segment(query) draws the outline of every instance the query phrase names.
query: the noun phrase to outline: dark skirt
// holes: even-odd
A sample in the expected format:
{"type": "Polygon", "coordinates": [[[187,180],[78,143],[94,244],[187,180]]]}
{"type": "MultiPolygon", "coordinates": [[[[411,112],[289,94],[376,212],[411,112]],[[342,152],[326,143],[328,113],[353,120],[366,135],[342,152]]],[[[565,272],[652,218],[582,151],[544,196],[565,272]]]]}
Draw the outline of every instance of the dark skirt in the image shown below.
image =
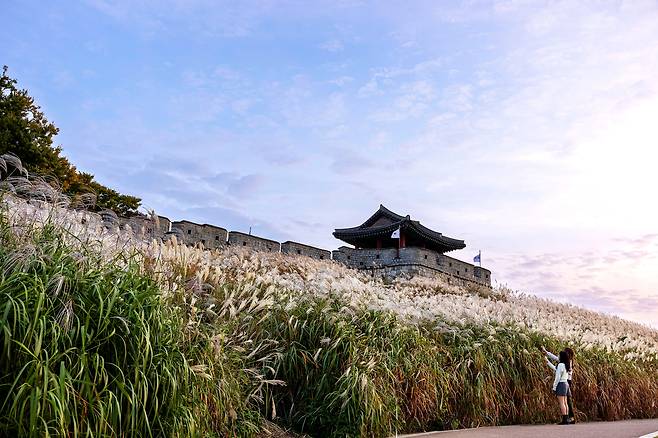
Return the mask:
{"type": "Polygon", "coordinates": [[[555,393],[557,396],[567,396],[569,393],[569,386],[567,382],[559,382],[556,388],[555,393]]]}

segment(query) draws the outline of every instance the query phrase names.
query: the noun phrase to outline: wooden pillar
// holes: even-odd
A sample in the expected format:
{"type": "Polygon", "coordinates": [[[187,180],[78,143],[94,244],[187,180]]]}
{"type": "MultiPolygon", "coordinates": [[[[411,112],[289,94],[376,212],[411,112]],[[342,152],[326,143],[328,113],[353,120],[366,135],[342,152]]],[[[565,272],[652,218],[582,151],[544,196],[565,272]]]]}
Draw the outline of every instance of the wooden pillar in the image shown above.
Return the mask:
{"type": "Polygon", "coordinates": [[[382,239],[380,238],[378,238],[376,242],[376,247],[377,249],[381,249],[382,247],[382,239]]]}
{"type": "Polygon", "coordinates": [[[406,243],[405,240],[405,236],[403,231],[401,231],[400,234],[400,248],[405,248],[406,243]]]}

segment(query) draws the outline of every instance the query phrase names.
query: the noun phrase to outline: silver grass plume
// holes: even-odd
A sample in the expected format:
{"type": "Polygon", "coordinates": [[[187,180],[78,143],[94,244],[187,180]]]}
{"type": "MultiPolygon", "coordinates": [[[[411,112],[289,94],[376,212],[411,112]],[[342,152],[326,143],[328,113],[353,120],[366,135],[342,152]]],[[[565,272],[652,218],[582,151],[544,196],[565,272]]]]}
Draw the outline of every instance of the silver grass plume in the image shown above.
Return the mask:
{"type": "Polygon", "coordinates": [[[21,161],[15,154],[7,153],[0,156],[0,179],[5,179],[11,176],[19,175],[27,178],[28,174],[27,170],[23,166],[21,161]]]}

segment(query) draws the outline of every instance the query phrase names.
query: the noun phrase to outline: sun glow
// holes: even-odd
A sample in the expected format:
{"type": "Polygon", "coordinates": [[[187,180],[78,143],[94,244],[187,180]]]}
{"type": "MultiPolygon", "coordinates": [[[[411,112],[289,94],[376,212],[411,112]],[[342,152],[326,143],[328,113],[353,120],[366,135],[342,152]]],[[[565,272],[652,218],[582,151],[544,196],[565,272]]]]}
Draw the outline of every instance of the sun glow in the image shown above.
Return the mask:
{"type": "Polygon", "coordinates": [[[654,202],[656,165],[658,161],[658,125],[655,118],[658,113],[658,97],[653,97],[623,111],[611,118],[601,121],[600,130],[588,133],[566,160],[567,174],[561,191],[565,208],[571,213],[568,218],[588,228],[628,235],[646,233],[657,230],[655,219],[658,215],[658,203],[654,202]]]}

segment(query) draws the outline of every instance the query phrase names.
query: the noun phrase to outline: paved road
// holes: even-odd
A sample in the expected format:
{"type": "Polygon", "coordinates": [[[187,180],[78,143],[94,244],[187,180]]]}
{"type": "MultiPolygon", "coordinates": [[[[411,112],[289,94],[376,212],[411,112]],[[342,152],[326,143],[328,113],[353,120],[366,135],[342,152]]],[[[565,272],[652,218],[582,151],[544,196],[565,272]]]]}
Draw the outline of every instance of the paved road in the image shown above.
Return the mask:
{"type": "Polygon", "coordinates": [[[652,432],[656,432],[655,436],[658,437],[658,419],[650,420],[634,420],[610,422],[602,422],[580,423],[565,426],[555,425],[528,425],[489,427],[451,431],[431,432],[421,434],[401,435],[398,438],[495,438],[499,437],[510,438],[536,438],[540,437],[579,438],[637,438],[648,434],[653,438],[652,432]]]}

